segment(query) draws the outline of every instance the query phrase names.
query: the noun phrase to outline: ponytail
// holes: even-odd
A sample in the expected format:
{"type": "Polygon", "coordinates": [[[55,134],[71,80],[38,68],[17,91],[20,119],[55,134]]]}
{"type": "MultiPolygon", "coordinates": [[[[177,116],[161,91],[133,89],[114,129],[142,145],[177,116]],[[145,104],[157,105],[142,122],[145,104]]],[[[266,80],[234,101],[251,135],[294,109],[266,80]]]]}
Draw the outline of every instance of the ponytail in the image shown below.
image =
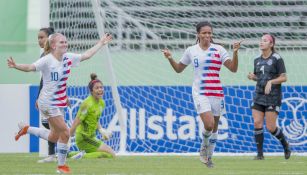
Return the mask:
{"type": "Polygon", "coordinates": [[[56,33],[49,35],[48,39],[47,39],[45,44],[44,47],[44,51],[45,55],[50,53],[52,51],[51,44],[53,44],[55,42],[55,38],[58,36],[62,35],[63,36],[61,33],[56,33]]]}
{"type": "Polygon", "coordinates": [[[48,38],[45,43],[44,47],[44,51],[45,55],[49,54],[51,52],[51,48],[49,38],[48,38]]]}

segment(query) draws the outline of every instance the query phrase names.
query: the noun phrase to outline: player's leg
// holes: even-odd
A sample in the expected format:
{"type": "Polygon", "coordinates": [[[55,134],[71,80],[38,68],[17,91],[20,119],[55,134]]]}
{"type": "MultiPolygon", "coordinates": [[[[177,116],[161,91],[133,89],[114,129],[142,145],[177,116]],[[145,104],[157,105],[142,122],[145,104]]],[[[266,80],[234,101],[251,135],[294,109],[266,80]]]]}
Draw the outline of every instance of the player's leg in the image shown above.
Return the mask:
{"type": "MultiPolygon", "coordinates": [[[[16,141],[22,136],[28,133],[36,136],[45,140],[50,141],[54,143],[56,143],[58,139],[58,134],[51,130],[49,130],[45,128],[32,127],[27,124],[23,123],[25,122],[20,122],[18,125],[19,129],[20,129],[15,138],[16,141]]],[[[38,104],[39,106],[39,113],[42,120],[47,120],[51,117],[50,116],[59,111],[57,111],[51,110],[47,108],[43,107],[38,104]]]]}
{"type": "Polygon", "coordinates": [[[214,119],[213,115],[211,111],[207,112],[205,112],[200,114],[200,117],[202,122],[204,126],[204,131],[202,132],[203,138],[203,140],[201,144],[200,153],[200,161],[204,163],[207,163],[208,159],[208,154],[209,138],[211,137],[214,126],[214,119]]]}
{"type": "Polygon", "coordinates": [[[204,126],[203,137],[204,137],[203,140],[204,145],[208,146],[209,144],[209,138],[211,137],[214,126],[214,119],[213,115],[211,111],[206,112],[200,114],[201,121],[202,121],[204,126]]]}
{"type": "MultiPolygon", "coordinates": [[[[46,158],[39,160],[38,159],[38,163],[43,163],[54,162],[56,161],[55,148],[55,143],[48,141],[48,156],[46,158]]],[[[45,128],[50,130],[50,129],[49,125],[48,120],[42,120],[42,124],[45,128]]]]}
{"type": "Polygon", "coordinates": [[[97,152],[101,152],[106,154],[103,155],[107,157],[105,158],[114,158],[116,156],[114,151],[111,147],[104,143],[103,142],[97,150],[97,152]]]}
{"type": "Polygon", "coordinates": [[[210,97],[209,99],[211,106],[212,112],[214,116],[214,126],[211,137],[209,138],[208,153],[208,161],[207,166],[211,168],[214,166],[214,165],[212,161],[213,154],[215,149],[218,135],[218,128],[220,116],[223,114],[225,114],[225,106],[224,99],[217,98],[213,97],[210,97]]]}
{"type": "MultiPolygon", "coordinates": [[[[31,134],[48,141],[48,140],[52,142],[56,143],[58,138],[56,135],[57,134],[53,134],[52,133],[53,137],[49,138],[49,136],[51,132],[50,130],[44,128],[32,127],[27,124],[23,123],[25,122],[20,122],[18,125],[19,129],[20,129],[16,136],[15,137],[16,142],[20,137],[28,133],[29,134],[31,134]]],[[[40,115],[42,119],[48,119],[49,117],[50,116],[40,110],[40,115]]]]}
{"type": "MultiPolygon", "coordinates": [[[[63,115],[59,115],[57,116],[51,117],[48,119],[50,126],[59,136],[59,138],[57,144],[58,162],[58,166],[57,171],[61,173],[70,173],[70,170],[68,166],[66,164],[65,166],[68,149],[69,132],[69,130],[64,120],[64,119],[63,115]]],[[[62,111],[59,112],[62,113],[62,111]]]]}
{"type": "MultiPolygon", "coordinates": [[[[284,149],[284,153],[285,159],[289,159],[291,155],[290,147],[281,129],[276,126],[276,121],[278,116],[278,112],[276,111],[268,111],[265,113],[266,119],[266,124],[267,128],[272,135],[278,139],[281,143],[284,149]]],[[[275,107],[272,108],[275,109],[275,107]]]]}
{"type": "Polygon", "coordinates": [[[82,157],[87,158],[111,158],[115,157],[115,153],[112,149],[112,148],[107,145],[100,140],[94,137],[90,138],[91,137],[81,136],[77,136],[76,139],[76,143],[80,151],[77,155],[73,156],[72,159],[81,159],[82,157]]]}
{"type": "MultiPolygon", "coordinates": [[[[55,155],[55,143],[48,141],[48,155],[55,155]]],[[[51,129],[50,128],[48,121],[41,124],[47,129],[51,129]]]]}
{"type": "Polygon", "coordinates": [[[264,136],[263,132],[264,114],[264,107],[260,105],[256,104],[255,103],[252,107],[252,114],[254,122],[254,132],[255,140],[257,148],[257,155],[255,158],[255,160],[262,160],[264,159],[263,152],[263,146],[264,136]]]}
{"type": "Polygon", "coordinates": [[[214,126],[214,119],[213,115],[211,111],[211,106],[209,100],[206,96],[200,96],[196,93],[193,93],[193,99],[196,110],[198,115],[199,115],[204,126],[204,129],[202,133],[203,137],[203,139],[201,143],[200,152],[200,160],[202,163],[206,163],[207,161],[207,148],[209,144],[209,138],[211,137],[213,128],[214,126]]]}
{"type": "Polygon", "coordinates": [[[208,154],[207,153],[208,161],[207,166],[211,168],[215,165],[213,164],[212,160],[213,154],[215,149],[218,135],[218,128],[219,120],[220,116],[215,116],[214,119],[214,126],[211,137],[209,139],[209,143],[207,152],[208,154]]]}
{"type": "Polygon", "coordinates": [[[51,131],[44,128],[32,127],[27,124],[26,124],[22,122],[21,121],[18,125],[19,129],[20,129],[18,133],[15,136],[15,140],[18,141],[20,137],[26,134],[31,134],[41,138],[45,140],[48,140],[48,136],[50,132],[51,131]]]}

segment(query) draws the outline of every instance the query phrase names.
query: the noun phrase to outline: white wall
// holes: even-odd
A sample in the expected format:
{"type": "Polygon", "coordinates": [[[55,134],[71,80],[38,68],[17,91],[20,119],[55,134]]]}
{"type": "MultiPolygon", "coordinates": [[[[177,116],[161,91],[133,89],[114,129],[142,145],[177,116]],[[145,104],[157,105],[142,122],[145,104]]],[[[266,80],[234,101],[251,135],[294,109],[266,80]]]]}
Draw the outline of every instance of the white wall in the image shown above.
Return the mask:
{"type": "Polygon", "coordinates": [[[16,84],[12,85],[8,84],[0,84],[0,120],[1,118],[0,127],[0,153],[10,153],[25,152],[29,152],[29,135],[22,137],[17,143],[14,139],[15,133],[19,132],[18,131],[18,127],[17,125],[19,121],[29,122],[29,85],[22,85],[16,84]]]}

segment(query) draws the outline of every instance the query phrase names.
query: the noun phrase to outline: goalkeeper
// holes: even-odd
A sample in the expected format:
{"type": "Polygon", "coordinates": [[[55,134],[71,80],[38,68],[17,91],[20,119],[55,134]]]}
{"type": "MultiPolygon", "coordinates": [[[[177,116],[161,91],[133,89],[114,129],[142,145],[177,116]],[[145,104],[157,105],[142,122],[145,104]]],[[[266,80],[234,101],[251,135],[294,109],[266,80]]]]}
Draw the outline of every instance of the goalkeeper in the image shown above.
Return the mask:
{"type": "MultiPolygon", "coordinates": [[[[81,152],[80,152],[71,158],[78,159],[82,157],[87,158],[111,158],[115,157],[115,153],[112,148],[99,139],[96,138],[96,130],[98,129],[104,139],[109,139],[112,134],[103,129],[99,122],[99,119],[105,107],[105,102],[102,98],[104,91],[103,87],[102,82],[98,79],[96,74],[91,74],[91,80],[88,85],[91,94],[84,100],[80,107],[76,117],[70,129],[70,134],[72,137],[75,133],[76,144],[81,152]]],[[[68,156],[72,156],[71,154],[68,156]]]]}

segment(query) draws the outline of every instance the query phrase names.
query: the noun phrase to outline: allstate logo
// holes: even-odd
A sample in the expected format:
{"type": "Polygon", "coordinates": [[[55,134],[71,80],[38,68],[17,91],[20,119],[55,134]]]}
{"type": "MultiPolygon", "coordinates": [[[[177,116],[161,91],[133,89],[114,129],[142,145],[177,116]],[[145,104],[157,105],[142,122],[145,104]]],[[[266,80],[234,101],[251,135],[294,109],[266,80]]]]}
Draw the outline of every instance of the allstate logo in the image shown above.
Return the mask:
{"type": "MultiPolygon", "coordinates": [[[[70,106],[67,107],[66,116],[65,118],[66,122],[66,123],[69,127],[69,129],[72,125],[74,118],[75,118],[78,111],[79,107],[83,101],[82,99],[76,98],[69,98],[70,106]]],[[[71,137],[71,145],[70,143],[71,148],[69,149],[74,150],[78,150],[77,146],[75,144],[75,137],[71,137]]]]}
{"type": "Polygon", "coordinates": [[[288,108],[283,110],[284,114],[282,118],[280,115],[279,121],[278,119],[277,125],[283,129],[283,132],[287,138],[288,138],[291,145],[303,145],[307,143],[307,122],[305,118],[304,113],[302,109],[306,109],[307,104],[307,100],[303,98],[294,97],[290,97],[283,100],[282,102],[286,104],[288,108]]]}
{"type": "Polygon", "coordinates": [[[71,126],[73,121],[76,116],[76,115],[78,111],[79,107],[83,101],[82,99],[76,98],[69,98],[70,106],[67,107],[66,116],[66,122],[70,128],[71,126]]]}

